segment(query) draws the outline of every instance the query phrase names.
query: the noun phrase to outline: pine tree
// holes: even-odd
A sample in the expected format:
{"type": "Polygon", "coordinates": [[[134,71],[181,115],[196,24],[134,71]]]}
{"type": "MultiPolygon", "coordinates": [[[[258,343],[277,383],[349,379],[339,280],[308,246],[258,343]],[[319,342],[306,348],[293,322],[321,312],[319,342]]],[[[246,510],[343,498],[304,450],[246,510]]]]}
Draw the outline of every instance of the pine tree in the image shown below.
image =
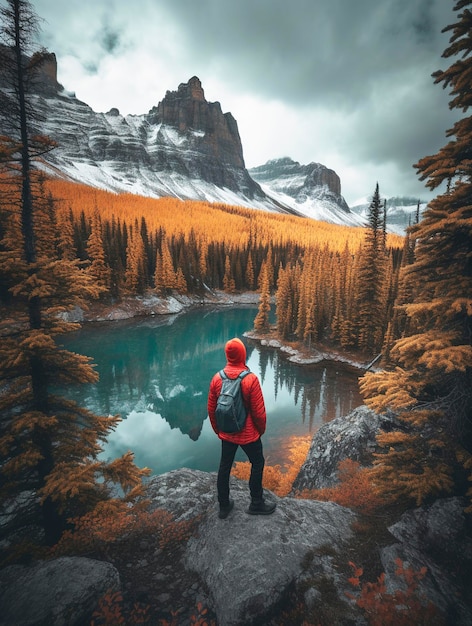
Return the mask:
{"type": "Polygon", "coordinates": [[[75,248],[74,240],[73,217],[71,209],[69,212],[62,212],[58,213],[57,218],[59,233],[59,239],[58,246],[61,258],[68,261],[71,261],[77,258],[77,252],[75,248]]]}
{"type": "MultiPolygon", "coordinates": [[[[378,456],[374,472],[377,481],[394,497],[412,497],[420,503],[432,494],[454,490],[453,479],[458,476],[456,458],[470,458],[472,447],[470,443],[472,404],[472,162],[469,156],[472,139],[472,116],[466,116],[456,122],[446,135],[452,138],[437,154],[423,158],[415,166],[421,178],[432,191],[445,182],[447,190],[430,202],[419,223],[411,228],[409,234],[416,240],[414,261],[404,268],[404,278],[411,286],[412,301],[402,305],[407,319],[404,335],[391,348],[392,370],[383,373],[367,375],[362,382],[362,390],[369,405],[376,410],[395,409],[408,429],[390,433],[386,440],[380,440],[386,451],[378,456]]],[[[435,83],[442,83],[444,88],[450,87],[450,108],[466,113],[472,104],[470,77],[472,73],[472,25],[471,0],[459,0],[453,9],[459,13],[457,23],[445,28],[444,32],[452,31],[449,47],[443,53],[444,58],[456,57],[448,69],[434,73],[435,83]]],[[[461,490],[459,480],[456,489],[461,490]]]]}
{"type": "Polygon", "coordinates": [[[253,290],[254,288],[254,267],[251,253],[249,252],[247,260],[245,278],[246,285],[249,290],[253,290]]]}
{"type": "Polygon", "coordinates": [[[87,248],[87,252],[90,259],[90,264],[87,271],[92,277],[96,284],[104,292],[108,292],[111,284],[111,270],[106,260],[102,232],[102,223],[97,209],[95,209],[92,219],[90,235],[88,239],[87,248]]]}
{"type": "Polygon", "coordinates": [[[357,282],[358,320],[359,334],[358,347],[362,350],[372,353],[381,349],[383,341],[383,335],[386,329],[384,286],[385,272],[385,258],[384,237],[382,231],[383,223],[381,209],[382,205],[379,190],[378,182],[369,208],[368,227],[366,231],[366,239],[362,250],[357,282]]]}
{"type": "Polygon", "coordinates": [[[3,40],[7,47],[0,47],[3,69],[9,77],[12,95],[6,107],[10,116],[12,137],[1,137],[0,152],[4,174],[0,191],[0,206],[5,207],[8,218],[3,228],[0,246],[0,274],[6,277],[11,297],[6,313],[11,323],[2,325],[0,345],[0,379],[3,385],[0,400],[0,494],[2,501],[32,489],[39,499],[40,518],[47,543],[54,544],[63,532],[68,518],[101,506],[113,506],[112,487],[117,482],[124,489],[124,502],[140,494],[143,471],[135,467],[130,454],[110,463],[98,460],[102,442],[119,421],[118,417],[99,417],[55,392],[56,386],[95,381],[97,377],[87,358],[61,349],[54,339],[78,326],[64,321],[62,314],[77,305],[85,306],[85,299],[97,295],[97,289],[89,275],[80,269],[79,262],[60,258],[55,203],[44,192],[42,179],[35,167],[35,161],[44,151],[53,148],[50,140],[33,134],[34,110],[30,104],[28,90],[41,64],[42,55],[27,56],[38,19],[26,0],[9,0],[1,11],[3,40]]]}
{"type": "Polygon", "coordinates": [[[225,269],[223,281],[223,287],[226,292],[235,292],[235,280],[234,280],[231,268],[231,263],[229,254],[227,254],[225,260],[225,269]]]}
{"type": "Polygon", "coordinates": [[[269,319],[270,307],[271,309],[270,302],[269,275],[267,268],[267,264],[265,264],[262,271],[262,276],[260,294],[260,298],[258,312],[254,320],[254,329],[260,332],[265,333],[269,331],[270,327],[269,319]]]}
{"type": "Polygon", "coordinates": [[[141,233],[136,226],[132,231],[128,241],[126,256],[126,263],[125,280],[126,290],[131,294],[143,294],[146,287],[146,273],[147,263],[144,244],[141,233]]]}

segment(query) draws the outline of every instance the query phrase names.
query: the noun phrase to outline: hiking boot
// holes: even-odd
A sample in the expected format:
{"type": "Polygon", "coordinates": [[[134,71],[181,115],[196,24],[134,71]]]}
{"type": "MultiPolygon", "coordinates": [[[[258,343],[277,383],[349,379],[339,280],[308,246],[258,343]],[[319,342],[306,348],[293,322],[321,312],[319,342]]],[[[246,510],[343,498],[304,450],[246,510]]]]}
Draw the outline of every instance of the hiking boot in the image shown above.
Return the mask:
{"type": "Polygon", "coordinates": [[[247,509],[247,513],[253,515],[268,515],[273,513],[276,507],[276,502],[266,502],[262,499],[257,501],[253,500],[247,509]]]}
{"type": "Polygon", "coordinates": [[[218,517],[222,519],[228,518],[227,517],[234,506],[234,501],[230,499],[229,504],[224,506],[220,505],[218,517]]]}

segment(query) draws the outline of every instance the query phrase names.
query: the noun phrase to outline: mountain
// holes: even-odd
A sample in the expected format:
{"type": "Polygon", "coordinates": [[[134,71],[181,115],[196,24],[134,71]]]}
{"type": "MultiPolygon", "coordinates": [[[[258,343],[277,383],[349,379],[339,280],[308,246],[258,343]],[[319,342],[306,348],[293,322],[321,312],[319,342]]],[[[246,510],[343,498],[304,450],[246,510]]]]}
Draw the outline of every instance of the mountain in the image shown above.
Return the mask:
{"type": "Polygon", "coordinates": [[[288,157],[268,161],[266,164],[250,169],[249,173],[261,186],[268,195],[293,208],[306,216],[319,220],[357,226],[365,224],[365,220],[352,213],[341,193],[341,183],[338,175],[332,170],[319,163],[311,163],[307,165],[302,165],[288,157]]]}
{"type": "MultiPolygon", "coordinates": [[[[223,113],[219,102],[207,102],[199,79],[195,75],[186,83],[181,83],[175,91],[168,91],[163,99],[145,115],[122,115],[116,107],[105,113],[98,113],[63,88],[57,81],[57,61],[54,53],[44,53],[44,60],[35,82],[32,102],[39,121],[36,131],[48,135],[57,143],[57,148],[45,156],[41,166],[49,174],[116,192],[127,192],[153,197],[169,196],[230,204],[306,216],[335,223],[359,225],[363,220],[352,213],[341,195],[339,176],[321,164],[300,165],[289,159],[274,161],[248,172],[246,168],[237,123],[231,113],[223,113]]],[[[0,89],[3,98],[8,97],[8,84],[0,68],[0,89]]],[[[8,135],[10,131],[4,117],[0,131],[8,135]]]]}
{"type": "MultiPolygon", "coordinates": [[[[418,202],[420,202],[420,215],[426,207],[426,203],[416,198],[402,197],[393,197],[386,199],[387,217],[387,231],[401,235],[404,235],[406,229],[410,224],[414,224],[416,220],[416,216],[418,209],[418,202]]],[[[367,219],[370,200],[351,207],[352,213],[356,214],[365,222],[367,219]]]]}

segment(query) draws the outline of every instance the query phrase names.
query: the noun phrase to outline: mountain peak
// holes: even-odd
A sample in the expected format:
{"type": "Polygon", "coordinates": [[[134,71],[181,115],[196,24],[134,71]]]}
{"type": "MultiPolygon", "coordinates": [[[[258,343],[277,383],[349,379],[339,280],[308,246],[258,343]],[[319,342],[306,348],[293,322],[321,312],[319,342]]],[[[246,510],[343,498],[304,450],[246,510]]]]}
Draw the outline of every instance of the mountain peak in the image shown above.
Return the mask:
{"type": "Polygon", "coordinates": [[[205,100],[204,91],[202,87],[201,82],[199,78],[194,76],[186,83],[181,83],[178,88],[178,92],[177,93],[181,94],[185,97],[189,97],[193,100],[201,101],[204,102],[205,100]]]}

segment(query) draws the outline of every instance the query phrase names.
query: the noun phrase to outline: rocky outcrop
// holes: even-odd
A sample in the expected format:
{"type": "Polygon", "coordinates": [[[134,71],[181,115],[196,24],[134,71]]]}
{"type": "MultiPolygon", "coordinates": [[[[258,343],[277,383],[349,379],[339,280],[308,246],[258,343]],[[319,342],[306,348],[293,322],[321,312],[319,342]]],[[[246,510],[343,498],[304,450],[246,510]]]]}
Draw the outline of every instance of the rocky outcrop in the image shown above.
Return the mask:
{"type": "Polygon", "coordinates": [[[332,486],[338,483],[338,466],[340,462],[348,458],[358,462],[363,466],[369,466],[372,461],[372,453],[377,450],[376,435],[382,430],[391,430],[394,419],[392,416],[382,416],[375,413],[365,406],[361,406],[352,411],[349,415],[337,418],[321,426],[312,441],[307,458],[293,484],[293,491],[297,492],[307,489],[318,489],[332,486]]]}
{"type": "Polygon", "coordinates": [[[465,512],[466,503],[461,498],[447,498],[438,500],[431,505],[405,512],[400,519],[388,529],[398,542],[382,548],[380,552],[381,559],[386,575],[387,589],[390,593],[401,586],[395,573],[397,558],[416,571],[426,566],[426,574],[420,584],[419,591],[423,598],[433,603],[446,617],[445,623],[466,626],[472,623],[472,608],[468,599],[472,561],[472,541],[467,529],[468,524],[465,512]]]}
{"type": "MultiPolygon", "coordinates": [[[[387,594],[404,589],[404,582],[396,573],[396,559],[416,571],[427,568],[415,596],[423,602],[432,602],[442,615],[440,623],[468,626],[472,623],[472,604],[470,598],[470,574],[472,570],[472,543],[463,501],[459,498],[440,499],[429,505],[411,509],[382,529],[383,516],[378,516],[379,531],[371,529],[367,537],[355,513],[334,503],[265,495],[278,503],[275,512],[267,517],[249,516],[245,511],[249,502],[248,482],[231,478],[231,493],[236,505],[227,519],[219,520],[216,498],[216,474],[181,468],[150,479],[148,493],[152,509],[166,509],[177,521],[192,520],[191,538],[171,555],[171,562],[160,562],[163,552],[156,537],[130,534],[125,543],[129,560],[121,560],[128,577],[139,578],[139,595],[148,599],[152,596],[163,615],[178,614],[184,624],[189,622],[197,604],[207,607],[219,626],[280,624],[283,612],[300,605],[313,622],[332,626],[367,625],[365,615],[345,593],[357,594],[348,581],[352,573],[348,563],[352,561],[362,568],[366,562],[377,565],[362,582],[375,581],[379,571],[384,571],[387,594]]],[[[118,585],[118,575],[111,565],[83,558],[62,558],[29,566],[11,566],[0,571],[0,625],[87,624],[98,597],[118,585]]],[[[363,406],[347,416],[325,425],[316,433],[298,482],[309,488],[335,483],[337,462],[348,455],[368,465],[374,446],[375,433],[390,426],[394,418],[382,418],[363,406]]]]}
{"type": "Polygon", "coordinates": [[[283,197],[288,197],[294,200],[297,206],[310,205],[317,207],[319,211],[324,207],[328,209],[332,206],[337,210],[349,214],[350,210],[345,200],[341,194],[341,184],[339,176],[334,171],[319,163],[311,163],[307,165],[302,165],[288,157],[271,160],[265,164],[249,170],[250,175],[263,186],[265,190],[283,197]]]}
{"type": "Polygon", "coordinates": [[[12,565],[0,571],[0,626],[78,626],[89,623],[92,612],[99,598],[109,591],[113,592],[119,589],[120,583],[118,572],[111,564],[82,557],[63,557],[49,561],[41,561],[32,566],[12,565]]]}
{"type": "Polygon", "coordinates": [[[231,495],[236,505],[227,520],[218,520],[215,494],[216,474],[182,469],[152,479],[148,488],[153,507],[170,509],[177,520],[199,519],[197,531],[189,541],[184,553],[181,566],[192,572],[204,585],[208,591],[207,604],[216,615],[218,625],[225,626],[259,623],[288,599],[289,593],[296,589],[303,595],[315,614],[325,614],[326,588],[337,595],[336,614],[329,623],[334,626],[348,623],[356,614],[344,593],[345,582],[338,569],[345,559],[345,551],[353,537],[352,523],[357,517],[350,511],[333,503],[281,498],[269,493],[267,497],[277,502],[277,510],[271,515],[263,518],[245,514],[250,499],[247,482],[231,478],[231,495]]]}
{"type": "MultiPolygon", "coordinates": [[[[383,540],[383,545],[379,545],[378,557],[385,573],[385,580],[388,594],[405,588],[405,582],[396,575],[397,565],[395,560],[400,559],[404,565],[418,572],[425,567],[427,572],[419,584],[416,596],[426,602],[431,602],[443,615],[444,623],[465,626],[472,624],[472,605],[469,594],[472,565],[472,542],[468,520],[465,512],[466,503],[459,498],[446,498],[405,512],[398,521],[388,527],[392,540],[383,540]]],[[[339,483],[337,472],[338,463],[347,458],[359,461],[362,466],[371,466],[373,458],[372,454],[377,448],[375,436],[380,432],[391,430],[396,424],[395,415],[378,415],[363,405],[346,416],[336,419],[322,426],[314,436],[307,458],[294,482],[293,491],[324,488],[339,483]]]]}
{"type": "Polygon", "coordinates": [[[243,150],[236,121],[230,113],[223,113],[219,102],[210,103],[206,101],[200,80],[194,76],[186,83],[181,83],[176,91],[168,91],[164,99],[158,104],[157,108],[150,111],[150,116],[155,112],[157,122],[176,128],[181,133],[188,133],[194,131],[194,141],[202,153],[218,159],[234,168],[245,169],[243,150]]]}

